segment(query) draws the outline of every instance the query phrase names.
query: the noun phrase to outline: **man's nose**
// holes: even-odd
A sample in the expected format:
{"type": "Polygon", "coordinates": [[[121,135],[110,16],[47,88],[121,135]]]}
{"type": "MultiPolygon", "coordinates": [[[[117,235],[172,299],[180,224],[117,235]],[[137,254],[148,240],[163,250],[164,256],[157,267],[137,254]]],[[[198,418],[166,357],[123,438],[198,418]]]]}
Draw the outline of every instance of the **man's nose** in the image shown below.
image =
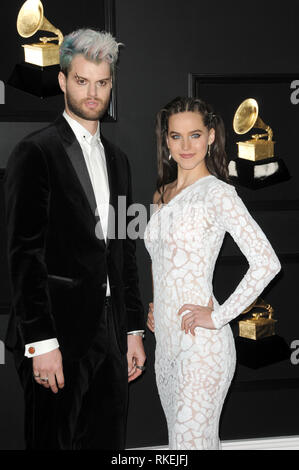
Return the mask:
{"type": "Polygon", "coordinates": [[[88,90],[88,96],[92,97],[96,97],[97,95],[97,88],[96,84],[89,83],[88,90]]]}

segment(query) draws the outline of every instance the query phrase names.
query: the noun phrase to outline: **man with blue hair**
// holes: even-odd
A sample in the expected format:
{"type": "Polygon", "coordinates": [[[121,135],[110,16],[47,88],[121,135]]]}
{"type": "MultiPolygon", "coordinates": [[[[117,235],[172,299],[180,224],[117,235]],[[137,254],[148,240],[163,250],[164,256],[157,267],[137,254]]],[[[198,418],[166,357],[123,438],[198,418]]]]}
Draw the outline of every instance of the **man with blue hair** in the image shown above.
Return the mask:
{"type": "Polygon", "coordinates": [[[124,153],[101,135],[99,120],[104,116],[110,100],[113,72],[118,56],[119,45],[109,33],[81,28],[65,37],[60,49],[61,67],[58,78],[65,100],[65,109],[62,116],[47,127],[26,137],[15,148],[9,160],[5,177],[5,191],[8,243],[8,255],[12,294],[12,309],[6,339],[7,347],[13,350],[25,397],[25,436],[27,449],[123,449],[125,445],[128,383],[138,377],[144,369],[145,356],[142,341],[144,326],[143,307],[140,298],[135,253],[135,242],[127,235],[121,238],[112,231],[123,217],[127,227],[130,220],[127,209],[132,203],[131,177],[128,160],[124,153]],[[126,200],[126,213],[117,214],[119,195],[126,200]]]}

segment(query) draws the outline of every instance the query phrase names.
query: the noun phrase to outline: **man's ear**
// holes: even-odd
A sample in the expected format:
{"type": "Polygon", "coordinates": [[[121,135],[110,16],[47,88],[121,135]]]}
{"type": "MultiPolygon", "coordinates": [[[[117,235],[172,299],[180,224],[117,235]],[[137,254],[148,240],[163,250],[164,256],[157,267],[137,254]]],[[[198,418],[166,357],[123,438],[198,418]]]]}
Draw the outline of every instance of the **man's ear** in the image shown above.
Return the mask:
{"type": "Polygon", "coordinates": [[[66,77],[65,75],[61,70],[58,75],[58,80],[60,87],[63,92],[64,94],[66,90],[66,77]]]}

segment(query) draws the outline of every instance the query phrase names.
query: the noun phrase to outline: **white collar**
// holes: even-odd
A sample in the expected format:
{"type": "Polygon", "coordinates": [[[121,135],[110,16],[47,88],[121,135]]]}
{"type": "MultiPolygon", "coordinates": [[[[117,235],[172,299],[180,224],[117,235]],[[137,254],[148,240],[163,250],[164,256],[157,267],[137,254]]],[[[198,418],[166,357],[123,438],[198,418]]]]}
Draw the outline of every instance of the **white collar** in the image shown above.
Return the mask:
{"type": "Polygon", "coordinates": [[[93,135],[83,126],[76,120],[69,116],[66,111],[63,111],[63,116],[67,121],[72,129],[76,137],[79,142],[86,141],[90,144],[90,145],[96,141],[97,141],[101,142],[100,135],[100,123],[98,122],[96,133],[93,135]]]}

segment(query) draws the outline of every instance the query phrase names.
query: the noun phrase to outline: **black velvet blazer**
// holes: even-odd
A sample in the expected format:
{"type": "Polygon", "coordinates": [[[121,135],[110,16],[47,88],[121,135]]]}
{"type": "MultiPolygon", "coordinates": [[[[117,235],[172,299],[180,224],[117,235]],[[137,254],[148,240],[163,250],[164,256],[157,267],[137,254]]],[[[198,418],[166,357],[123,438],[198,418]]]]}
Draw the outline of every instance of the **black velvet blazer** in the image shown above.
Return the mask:
{"type": "MultiPolygon", "coordinates": [[[[62,115],[55,122],[44,129],[28,136],[17,145],[9,159],[4,182],[6,209],[9,266],[12,294],[12,309],[5,343],[9,349],[23,349],[25,344],[50,338],[57,337],[63,354],[73,358],[79,358],[86,352],[94,337],[106,293],[106,282],[108,273],[119,348],[124,353],[127,348],[127,331],[144,329],[144,312],[139,293],[134,240],[116,238],[101,239],[101,223],[96,214],[96,202],[81,148],[72,130],[62,115]]],[[[126,207],[132,203],[130,169],[126,155],[102,137],[105,150],[110,190],[110,204],[114,207],[115,217],[110,210],[108,230],[118,227],[117,205],[119,196],[126,196],[126,207]]],[[[129,224],[129,217],[125,217],[125,223],[129,224]]]]}

